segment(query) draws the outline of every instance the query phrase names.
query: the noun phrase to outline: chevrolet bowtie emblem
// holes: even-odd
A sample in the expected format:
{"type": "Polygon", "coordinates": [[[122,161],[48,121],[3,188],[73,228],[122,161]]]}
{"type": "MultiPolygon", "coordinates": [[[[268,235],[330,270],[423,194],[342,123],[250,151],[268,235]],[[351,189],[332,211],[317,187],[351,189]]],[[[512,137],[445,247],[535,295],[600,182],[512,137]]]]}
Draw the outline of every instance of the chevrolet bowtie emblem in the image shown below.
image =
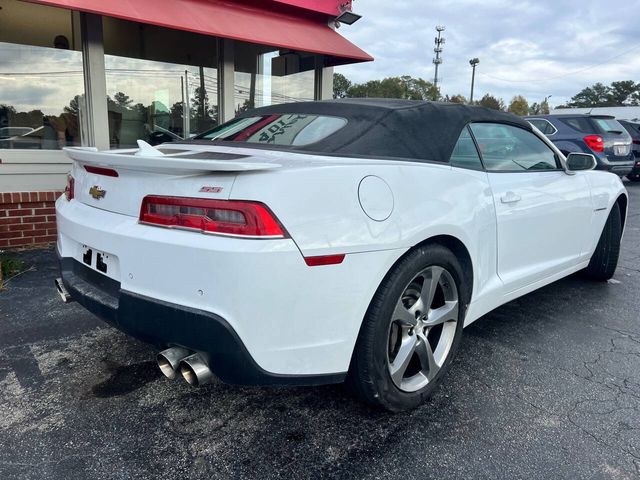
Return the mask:
{"type": "Polygon", "coordinates": [[[90,188],[89,193],[94,199],[98,200],[105,197],[106,193],[106,190],[102,189],[101,189],[96,185],[95,185],[90,188]]]}

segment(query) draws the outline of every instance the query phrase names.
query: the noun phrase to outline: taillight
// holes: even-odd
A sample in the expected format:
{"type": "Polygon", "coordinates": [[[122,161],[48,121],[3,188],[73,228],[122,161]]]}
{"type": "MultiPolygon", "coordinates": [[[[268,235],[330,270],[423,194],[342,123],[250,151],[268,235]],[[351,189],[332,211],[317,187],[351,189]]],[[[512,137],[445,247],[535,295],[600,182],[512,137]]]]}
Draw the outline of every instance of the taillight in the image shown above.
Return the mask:
{"type": "Polygon", "coordinates": [[[65,196],[68,201],[72,200],[74,197],[74,191],[75,181],[73,176],[69,174],[68,176],[67,174],[67,184],[64,191],[65,196]]]}
{"type": "Polygon", "coordinates": [[[112,169],[100,167],[93,166],[89,165],[85,165],[84,167],[87,172],[96,174],[104,176],[115,177],[119,177],[119,175],[117,171],[112,169]]]}
{"type": "Polygon", "coordinates": [[[139,220],[141,223],[171,228],[191,230],[206,233],[254,238],[286,238],[287,234],[273,213],[263,203],[248,201],[219,200],[182,197],[147,196],[143,198],[139,220]]]}
{"type": "Polygon", "coordinates": [[[631,141],[634,143],[632,144],[639,145],[640,145],[640,140],[636,139],[635,139],[631,141]]]}
{"type": "Polygon", "coordinates": [[[597,152],[604,152],[604,143],[603,138],[599,135],[588,135],[583,139],[587,145],[592,151],[597,152]]]}

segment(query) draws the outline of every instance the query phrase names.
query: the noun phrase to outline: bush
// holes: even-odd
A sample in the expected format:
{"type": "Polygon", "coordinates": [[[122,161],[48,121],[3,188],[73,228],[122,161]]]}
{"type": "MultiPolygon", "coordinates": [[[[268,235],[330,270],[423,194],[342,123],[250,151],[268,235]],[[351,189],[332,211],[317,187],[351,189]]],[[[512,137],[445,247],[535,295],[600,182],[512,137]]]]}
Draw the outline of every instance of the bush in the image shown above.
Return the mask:
{"type": "Polygon", "coordinates": [[[0,278],[4,278],[5,280],[14,275],[22,271],[24,265],[22,261],[15,257],[3,252],[0,252],[1,276],[0,278]]]}

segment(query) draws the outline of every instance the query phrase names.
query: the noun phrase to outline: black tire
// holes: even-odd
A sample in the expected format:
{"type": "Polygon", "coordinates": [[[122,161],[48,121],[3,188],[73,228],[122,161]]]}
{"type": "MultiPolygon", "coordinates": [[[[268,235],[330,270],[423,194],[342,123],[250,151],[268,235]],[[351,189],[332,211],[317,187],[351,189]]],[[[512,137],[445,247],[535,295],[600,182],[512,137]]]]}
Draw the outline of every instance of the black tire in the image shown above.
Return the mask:
{"type": "Polygon", "coordinates": [[[630,174],[626,176],[628,180],[634,182],[640,182],[640,174],[630,174]]]}
{"type": "Polygon", "coordinates": [[[617,201],[613,206],[604,227],[594,253],[588,265],[583,271],[584,276],[592,280],[601,281],[606,281],[613,277],[617,266],[619,256],[622,230],[622,219],[620,209],[617,201]]]}
{"type": "Polygon", "coordinates": [[[354,352],[347,380],[347,386],[356,396],[373,406],[396,412],[412,409],[418,406],[428,399],[441,382],[442,377],[446,374],[458,348],[462,334],[464,318],[470,297],[471,286],[466,283],[460,263],[454,254],[444,246],[437,244],[431,244],[417,248],[410,252],[395,265],[382,282],[373,298],[365,316],[354,352]],[[450,274],[447,278],[452,279],[457,289],[458,308],[457,323],[449,327],[448,336],[453,335],[452,343],[441,365],[434,376],[424,387],[412,392],[402,391],[394,382],[389,371],[391,362],[388,351],[391,341],[392,318],[398,302],[403,301],[404,296],[412,281],[422,272],[434,267],[440,267],[450,274]]]}

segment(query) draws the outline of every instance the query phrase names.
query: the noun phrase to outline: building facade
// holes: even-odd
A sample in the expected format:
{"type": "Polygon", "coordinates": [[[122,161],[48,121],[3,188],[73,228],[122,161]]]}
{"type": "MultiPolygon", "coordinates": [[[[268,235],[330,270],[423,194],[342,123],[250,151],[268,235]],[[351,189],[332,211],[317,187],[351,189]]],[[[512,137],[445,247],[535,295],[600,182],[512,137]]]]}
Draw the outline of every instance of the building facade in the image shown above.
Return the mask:
{"type": "Polygon", "coordinates": [[[135,147],[137,138],[155,144],[187,138],[230,119],[243,110],[276,103],[331,98],[333,66],[373,59],[334,30],[335,20],[352,6],[343,0],[126,0],[107,2],[103,0],[0,0],[0,249],[55,241],[55,214],[52,203],[63,190],[70,165],[62,150],[66,146],[92,146],[101,149],[135,147]]]}

